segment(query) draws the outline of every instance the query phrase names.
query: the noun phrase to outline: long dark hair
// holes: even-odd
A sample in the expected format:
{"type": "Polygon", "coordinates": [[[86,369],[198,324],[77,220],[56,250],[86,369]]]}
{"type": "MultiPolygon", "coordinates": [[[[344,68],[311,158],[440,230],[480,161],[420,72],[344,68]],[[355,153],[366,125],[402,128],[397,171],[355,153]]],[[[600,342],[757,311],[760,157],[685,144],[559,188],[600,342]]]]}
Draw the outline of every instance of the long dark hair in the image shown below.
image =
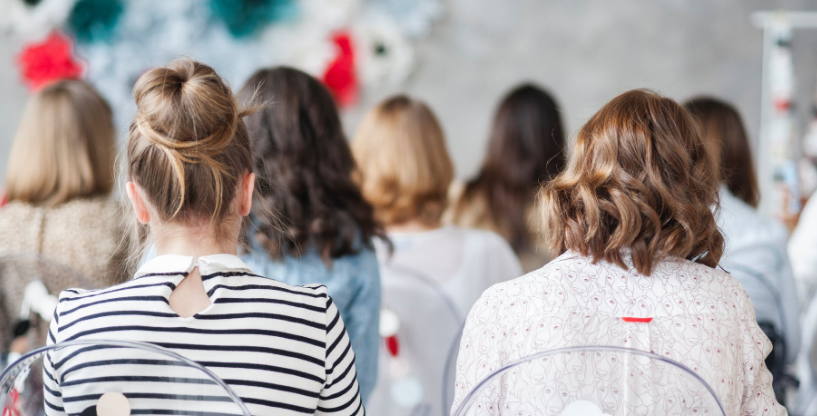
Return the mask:
{"type": "Polygon", "coordinates": [[[256,229],[255,237],[268,251],[272,258],[280,258],[286,254],[298,257],[311,248],[317,249],[324,261],[331,265],[331,259],[356,253],[363,247],[372,248],[371,239],[376,236],[386,237],[382,227],[375,221],[372,207],[364,200],[352,177],[356,166],[343,130],[336,106],[330,94],[321,83],[306,73],[285,66],[257,71],[247,82],[239,96],[246,100],[260,100],[268,103],[264,109],[246,119],[253,149],[257,192],[276,210],[284,227],[275,227],[275,218],[261,218],[257,212],[254,221],[256,229]]]}
{"type": "Polygon", "coordinates": [[[496,113],[490,137],[487,155],[477,176],[467,183],[460,199],[454,209],[455,217],[477,198],[484,198],[487,203],[489,217],[517,252],[533,245],[527,221],[531,204],[541,183],[549,181],[562,171],[565,165],[565,136],[558,106],[553,98],[546,91],[532,84],[524,84],[517,87],[504,97],[496,113]]]}
{"type": "Polygon", "coordinates": [[[696,119],[701,129],[701,133],[706,143],[719,165],[721,180],[733,195],[742,200],[751,206],[757,207],[760,197],[758,185],[752,158],[748,135],[739,112],[731,105],[723,101],[709,97],[697,97],[685,102],[686,109],[691,112],[696,119]]]}

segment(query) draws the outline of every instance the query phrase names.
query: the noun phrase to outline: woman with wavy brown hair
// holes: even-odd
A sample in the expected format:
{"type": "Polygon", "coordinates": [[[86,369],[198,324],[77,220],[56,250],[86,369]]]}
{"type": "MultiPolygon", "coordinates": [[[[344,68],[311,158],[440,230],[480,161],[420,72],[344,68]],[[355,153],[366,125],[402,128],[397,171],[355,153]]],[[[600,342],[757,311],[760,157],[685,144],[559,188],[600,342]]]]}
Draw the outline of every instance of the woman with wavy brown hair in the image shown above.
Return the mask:
{"type": "MultiPolygon", "coordinates": [[[[563,254],[541,269],[513,281],[492,286],[473,307],[461,340],[454,411],[468,392],[493,369],[536,352],[574,346],[615,346],[653,351],[692,369],[714,389],[729,414],[785,414],[786,410],[775,401],[771,375],[763,363],[772,346],[755,321],[752,304],[739,282],[717,266],[723,252],[724,241],[711,208],[718,205],[717,171],[689,113],[675,101],[648,90],[632,90],[612,99],[581,128],[566,170],[541,190],[541,210],[548,243],[563,254]],[[516,334],[512,343],[503,340],[511,333],[516,334]]],[[[503,401],[503,414],[517,414],[517,410],[537,403],[537,397],[526,397],[523,390],[508,386],[500,392],[486,392],[486,401],[503,401]],[[515,395],[514,400],[505,400],[507,394],[515,395]]]]}
{"type": "Polygon", "coordinates": [[[372,240],[386,235],[375,219],[373,208],[365,201],[352,177],[356,165],[343,130],[337,108],[329,92],[318,80],[299,70],[285,67],[258,70],[247,82],[239,96],[246,101],[260,99],[267,103],[263,109],[247,118],[257,177],[257,193],[268,206],[274,207],[275,212],[254,210],[248,233],[253,252],[244,258],[255,270],[272,279],[296,285],[319,283],[326,286],[346,323],[353,349],[357,354],[358,377],[364,401],[374,387],[377,371],[377,355],[380,339],[378,331],[381,293],[379,268],[372,240]]]}

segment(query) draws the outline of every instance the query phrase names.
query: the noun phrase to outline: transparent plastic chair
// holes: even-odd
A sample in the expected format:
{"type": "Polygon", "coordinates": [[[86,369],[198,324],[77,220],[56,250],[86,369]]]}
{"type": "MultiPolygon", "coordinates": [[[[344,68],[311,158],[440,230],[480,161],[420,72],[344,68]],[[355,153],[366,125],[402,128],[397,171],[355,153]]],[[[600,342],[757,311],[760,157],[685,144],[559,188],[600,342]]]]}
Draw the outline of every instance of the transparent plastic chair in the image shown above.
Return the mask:
{"type": "Polygon", "coordinates": [[[71,267],[34,252],[20,252],[0,253],[0,370],[7,365],[5,353],[9,350],[13,337],[23,335],[17,333],[23,325],[27,346],[30,350],[45,346],[48,327],[53,314],[53,303],[49,306],[48,295],[52,296],[55,302],[61,291],[70,288],[97,289],[96,285],[71,267]],[[45,293],[30,292],[32,284],[39,284],[45,293]]]}
{"type": "Polygon", "coordinates": [[[794,415],[811,416],[817,416],[817,295],[814,295],[808,304],[808,307],[804,315],[802,324],[803,332],[803,351],[797,361],[798,373],[801,378],[801,384],[798,390],[794,404],[790,409],[790,414],[794,415]]]}
{"type": "Polygon", "coordinates": [[[712,388],[700,377],[682,364],[651,353],[627,348],[590,346],[567,348],[545,351],[511,362],[486,377],[456,405],[456,416],[502,415],[511,416],[546,415],[578,416],[685,415],[726,415],[725,411],[712,388]]]}
{"type": "Polygon", "coordinates": [[[3,416],[39,416],[47,414],[126,416],[130,414],[218,416],[223,415],[239,415],[250,416],[250,412],[236,393],[222,380],[207,368],[176,353],[151,344],[121,341],[77,340],[49,346],[32,351],[10,366],[0,376],[0,407],[3,416]]]}
{"type": "Polygon", "coordinates": [[[377,384],[367,404],[367,414],[396,416],[409,415],[422,415],[437,416],[447,414],[453,400],[454,369],[465,317],[442,287],[414,271],[387,267],[381,274],[383,312],[381,318],[381,333],[384,341],[379,353],[379,371],[377,384]]]}
{"type": "MultiPolygon", "coordinates": [[[[781,293],[775,284],[781,277],[773,277],[783,269],[783,257],[777,253],[774,246],[758,244],[751,254],[755,254],[755,263],[751,263],[732,260],[721,262],[721,267],[737,279],[746,291],[752,301],[756,315],[756,320],[773,345],[772,353],[765,360],[766,365],[774,377],[773,387],[779,404],[787,405],[789,393],[797,390],[799,382],[789,371],[788,364],[791,360],[791,347],[787,343],[790,332],[781,293]]],[[[748,255],[751,251],[744,248],[742,255],[748,255]]]]}

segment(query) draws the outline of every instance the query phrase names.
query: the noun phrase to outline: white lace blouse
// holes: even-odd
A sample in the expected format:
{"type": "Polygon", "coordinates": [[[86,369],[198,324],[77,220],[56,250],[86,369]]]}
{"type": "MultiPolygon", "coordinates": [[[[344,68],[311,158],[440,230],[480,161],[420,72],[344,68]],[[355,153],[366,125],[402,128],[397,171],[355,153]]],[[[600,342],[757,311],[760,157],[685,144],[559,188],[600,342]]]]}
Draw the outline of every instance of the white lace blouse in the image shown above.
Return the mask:
{"type": "MultiPolygon", "coordinates": [[[[568,251],[544,267],[517,279],[495,285],[485,292],[470,312],[462,338],[457,366],[453,415],[464,398],[483,378],[511,361],[542,351],[566,347],[588,345],[627,347],[650,351],[686,365],[713,387],[728,415],[786,415],[786,409],[777,403],[772,388],[772,377],[763,361],[771,350],[771,343],[757,325],[753,306],[739,282],[724,271],[678,258],[667,259],[659,263],[651,276],[642,276],[633,268],[627,269],[605,262],[593,264],[591,259],[568,251]],[[653,318],[649,323],[622,321],[622,317],[653,318]]],[[[523,415],[540,404],[533,393],[530,398],[509,386],[504,386],[494,397],[502,413],[484,408],[485,414],[523,415]]]]}

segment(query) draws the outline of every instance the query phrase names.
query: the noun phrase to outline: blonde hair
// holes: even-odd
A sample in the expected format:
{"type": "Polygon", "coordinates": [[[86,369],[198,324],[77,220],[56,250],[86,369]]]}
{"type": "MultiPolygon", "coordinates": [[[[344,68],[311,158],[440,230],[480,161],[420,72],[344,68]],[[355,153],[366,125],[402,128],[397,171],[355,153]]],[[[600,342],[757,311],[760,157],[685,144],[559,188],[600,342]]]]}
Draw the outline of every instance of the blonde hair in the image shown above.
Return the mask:
{"type": "Polygon", "coordinates": [[[679,257],[715,267],[723,252],[724,239],[717,226],[712,209],[717,206],[719,185],[716,168],[690,114],[675,101],[648,90],[633,90],[614,98],[589,120],[580,131],[566,170],[543,188],[540,202],[547,238],[554,249],[576,251],[597,261],[604,260],[626,268],[621,251],[629,249],[636,271],[650,276],[657,262],[668,256],[679,257]]]}
{"type": "Polygon", "coordinates": [[[361,124],[351,147],[359,167],[359,179],[364,197],[373,205],[377,219],[386,224],[399,224],[414,219],[430,224],[438,222],[446,206],[448,188],[453,178],[453,166],[446,148],[443,131],[436,117],[426,104],[403,95],[386,100],[368,113],[361,124]]]}
{"type": "MultiPolygon", "coordinates": [[[[134,88],[137,114],[130,127],[127,154],[129,178],[138,185],[162,222],[198,223],[207,220],[218,238],[224,238],[227,217],[233,218],[232,205],[244,173],[253,171],[248,133],[242,118],[256,109],[241,109],[227,84],[210,66],[182,57],[165,66],[149,70],[138,79],[134,88]]],[[[133,219],[130,240],[130,267],[141,257],[148,230],[133,219]]]]}
{"type": "Polygon", "coordinates": [[[116,154],[115,133],[111,109],[104,99],[87,83],[75,80],[67,80],[48,86],[35,95],[27,104],[10,152],[6,176],[7,198],[37,205],[53,206],[75,198],[110,194],[114,183],[114,167],[116,154]]]}
{"type": "Polygon", "coordinates": [[[240,108],[230,89],[211,67],[187,58],[173,60],[168,66],[151,69],[139,78],[134,88],[137,114],[129,129],[128,156],[129,177],[141,187],[162,221],[210,219],[214,221],[222,219],[228,212],[243,172],[252,172],[252,162],[247,130],[242,119],[249,112],[240,108]]]}

